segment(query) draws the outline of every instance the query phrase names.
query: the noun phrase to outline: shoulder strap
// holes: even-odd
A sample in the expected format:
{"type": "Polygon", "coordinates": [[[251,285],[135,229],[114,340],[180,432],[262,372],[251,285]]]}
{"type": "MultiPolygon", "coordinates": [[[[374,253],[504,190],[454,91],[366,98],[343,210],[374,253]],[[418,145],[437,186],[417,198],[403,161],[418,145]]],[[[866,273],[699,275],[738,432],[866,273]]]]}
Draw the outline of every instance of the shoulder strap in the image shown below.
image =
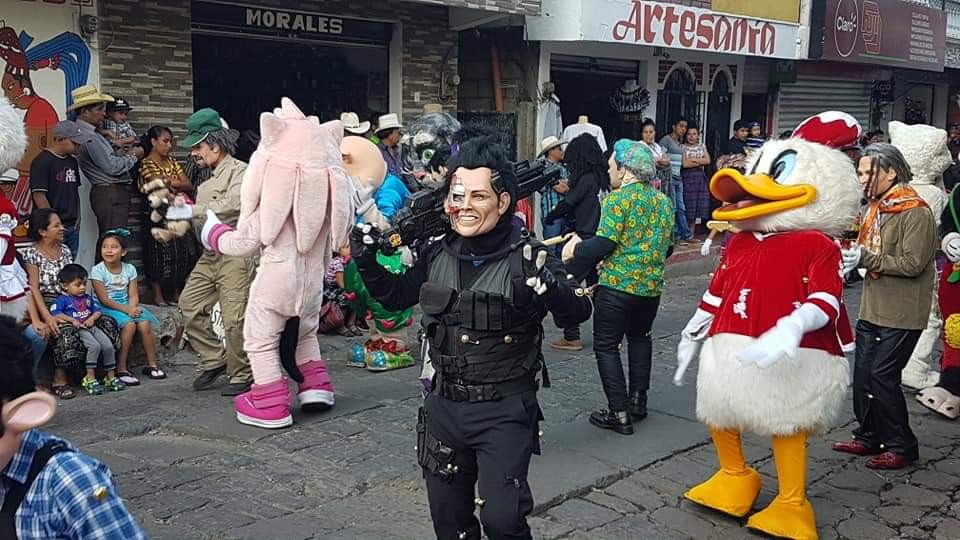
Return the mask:
{"type": "Polygon", "coordinates": [[[14,481],[9,482],[9,488],[3,501],[2,509],[0,511],[4,516],[8,515],[13,516],[16,512],[30,488],[51,458],[59,453],[72,451],[65,441],[50,441],[35,452],[26,481],[22,484],[14,481]]]}

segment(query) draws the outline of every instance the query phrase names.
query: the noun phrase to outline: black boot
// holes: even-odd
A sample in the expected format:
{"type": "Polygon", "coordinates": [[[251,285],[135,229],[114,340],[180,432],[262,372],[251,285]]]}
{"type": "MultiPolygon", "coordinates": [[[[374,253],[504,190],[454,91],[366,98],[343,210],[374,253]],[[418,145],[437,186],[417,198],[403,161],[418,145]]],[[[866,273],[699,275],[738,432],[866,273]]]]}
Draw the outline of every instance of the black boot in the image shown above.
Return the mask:
{"type": "Polygon", "coordinates": [[[633,425],[629,414],[625,411],[614,411],[603,410],[591,413],[590,420],[591,424],[603,429],[611,429],[621,434],[630,435],[634,433],[633,425]]]}
{"type": "Polygon", "coordinates": [[[647,409],[647,394],[645,390],[640,392],[635,392],[630,395],[629,413],[634,421],[640,421],[647,417],[648,414],[647,409]]]}

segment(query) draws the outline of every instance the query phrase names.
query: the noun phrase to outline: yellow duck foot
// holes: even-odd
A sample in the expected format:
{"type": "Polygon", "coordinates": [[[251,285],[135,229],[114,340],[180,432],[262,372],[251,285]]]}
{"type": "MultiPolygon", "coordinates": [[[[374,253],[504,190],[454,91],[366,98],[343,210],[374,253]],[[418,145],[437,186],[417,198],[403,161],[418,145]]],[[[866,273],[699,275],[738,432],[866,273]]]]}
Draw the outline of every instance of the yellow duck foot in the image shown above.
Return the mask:
{"type": "Polygon", "coordinates": [[[813,508],[809,501],[805,499],[798,503],[785,502],[778,496],[763,510],[751,516],[746,524],[748,528],[768,534],[775,537],[797,540],[817,540],[818,536],[813,508]]]}
{"type": "Polygon", "coordinates": [[[734,475],[721,470],[716,473],[707,481],[688,490],[684,496],[689,500],[698,504],[739,518],[749,513],[761,489],[761,479],[756,470],[748,467],[745,474],[739,475],[734,475]]]}

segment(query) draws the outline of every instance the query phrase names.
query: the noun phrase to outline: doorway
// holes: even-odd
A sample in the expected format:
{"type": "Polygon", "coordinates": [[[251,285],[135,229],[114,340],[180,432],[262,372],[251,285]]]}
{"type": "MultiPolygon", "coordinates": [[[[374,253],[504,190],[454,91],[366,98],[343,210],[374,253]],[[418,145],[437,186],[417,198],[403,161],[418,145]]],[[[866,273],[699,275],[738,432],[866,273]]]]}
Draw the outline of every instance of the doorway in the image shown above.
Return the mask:
{"type": "Polygon", "coordinates": [[[233,129],[243,130],[259,130],[259,117],[262,112],[272,110],[279,105],[281,97],[289,97],[307,114],[317,115],[322,121],[337,118],[342,111],[356,111],[361,119],[375,119],[389,109],[389,50],[384,46],[343,46],[300,41],[264,39],[193,33],[194,108],[211,107],[217,109],[233,129]]]}
{"type": "Polygon", "coordinates": [[[721,154],[720,148],[730,136],[731,132],[730,126],[731,102],[730,80],[726,72],[721,70],[716,73],[708,99],[708,107],[705,142],[711,155],[718,158],[721,154]]]}
{"type": "Polygon", "coordinates": [[[618,138],[640,139],[639,127],[642,111],[626,114],[616,111],[611,103],[611,99],[627,80],[643,80],[640,62],[634,61],[569,56],[565,55],[554,55],[551,60],[551,81],[555,84],[556,94],[559,98],[563,125],[568,126],[577,122],[578,116],[587,115],[590,122],[603,128],[606,141],[611,145],[618,138]]]}
{"type": "Polygon", "coordinates": [[[673,122],[680,118],[685,118],[689,123],[701,124],[701,110],[703,103],[703,93],[696,90],[696,84],[692,72],[682,67],[676,67],[668,76],[663,89],[658,92],[657,101],[657,121],[658,137],[671,131],[673,122]]]}

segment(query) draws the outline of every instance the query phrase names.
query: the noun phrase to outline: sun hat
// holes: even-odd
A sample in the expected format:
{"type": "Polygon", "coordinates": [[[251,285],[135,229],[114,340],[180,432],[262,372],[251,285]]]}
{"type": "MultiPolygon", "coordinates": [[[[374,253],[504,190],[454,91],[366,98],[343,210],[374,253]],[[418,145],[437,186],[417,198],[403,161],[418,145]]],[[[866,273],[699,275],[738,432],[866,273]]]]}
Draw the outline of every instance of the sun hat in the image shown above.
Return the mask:
{"type": "Polygon", "coordinates": [[[378,132],[391,129],[401,129],[403,128],[396,113],[388,113],[390,114],[381,115],[378,120],[377,125],[377,130],[378,132]]]}
{"type": "Polygon", "coordinates": [[[222,119],[217,111],[211,108],[205,108],[195,112],[186,120],[185,125],[188,132],[186,136],[180,141],[180,146],[186,148],[191,148],[204,140],[210,133],[229,128],[226,122],[222,119]]]}
{"type": "Polygon", "coordinates": [[[371,124],[369,121],[360,122],[359,117],[355,112],[345,112],[340,115],[340,120],[344,127],[344,130],[352,134],[359,135],[363,135],[369,132],[371,124]]]}
{"type": "Polygon", "coordinates": [[[85,85],[76,88],[71,91],[71,98],[72,104],[68,107],[67,111],[73,111],[85,106],[102,103],[109,103],[114,101],[113,97],[107,94],[102,93],[93,85],[85,85]]]}
{"type": "Polygon", "coordinates": [[[554,136],[548,136],[542,140],[541,145],[541,150],[539,155],[544,155],[554,148],[567,144],[567,141],[558,138],[554,136]]]}

